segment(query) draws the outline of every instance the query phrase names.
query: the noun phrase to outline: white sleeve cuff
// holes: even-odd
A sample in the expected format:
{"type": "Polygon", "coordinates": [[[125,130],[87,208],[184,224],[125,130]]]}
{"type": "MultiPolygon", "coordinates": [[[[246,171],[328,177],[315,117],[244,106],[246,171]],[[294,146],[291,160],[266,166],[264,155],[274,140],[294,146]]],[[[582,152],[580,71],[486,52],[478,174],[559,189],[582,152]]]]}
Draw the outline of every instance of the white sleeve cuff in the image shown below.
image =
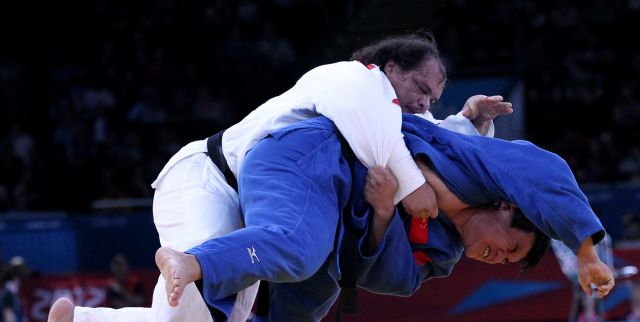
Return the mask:
{"type": "MultiPolygon", "coordinates": [[[[460,112],[455,115],[450,115],[438,125],[442,127],[451,131],[467,135],[481,135],[472,122],[468,119],[462,115],[462,112],[460,112]]],[[[494,123],[492,120],[486,135],[488,137],[494,137],[495,133],[495,128],[494,123]]]]}

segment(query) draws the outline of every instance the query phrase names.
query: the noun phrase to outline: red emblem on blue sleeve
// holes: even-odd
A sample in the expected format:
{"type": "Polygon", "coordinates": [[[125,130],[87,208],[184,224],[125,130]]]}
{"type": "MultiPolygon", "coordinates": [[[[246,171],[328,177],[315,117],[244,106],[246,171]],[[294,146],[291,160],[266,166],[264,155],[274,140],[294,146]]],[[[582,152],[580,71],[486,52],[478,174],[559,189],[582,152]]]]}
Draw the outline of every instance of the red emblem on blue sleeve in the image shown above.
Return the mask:
{"type": "MultiPolygon", "coordinates": [[[[409,234],[409,242],[416,244],[426,244],[428,241],[428,220],[424,218],[419,218],[413,217],[411,223],[409,234]]],[[[418,265],[424,265],[424,264],[432,261],[430,257],[421,250],[414,250],[413,255],[414,259],[418,265]]]]}
{"type": "Polygon", "coordinates": [[[422,251],[420,250],[415,250],[413,253],[414,261],[415,259],[416,264],[421,265],[421,266],[427,263],[432,261],[431,258],[422,251]]]}
{"type": "Polygon", "coordinates": [[[411,223],[409,235],[409,241],[413,243],[426,244],[428,240],[428,220],[424,218],[419,218],[413,217],[411,223]]]}

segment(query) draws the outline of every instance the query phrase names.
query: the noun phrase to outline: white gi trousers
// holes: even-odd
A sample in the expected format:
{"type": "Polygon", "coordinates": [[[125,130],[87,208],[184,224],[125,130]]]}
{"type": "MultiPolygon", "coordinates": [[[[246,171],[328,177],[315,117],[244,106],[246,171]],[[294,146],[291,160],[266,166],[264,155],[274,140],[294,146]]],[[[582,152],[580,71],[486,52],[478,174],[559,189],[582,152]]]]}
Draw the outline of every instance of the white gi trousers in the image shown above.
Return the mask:
{"type": "MultiPolygon", "coordinates": [[[[161,246],[167,246],[179,251],[185,251],[205,241],[244,227],[236,191],[228,185],[221,171],[217,168],[206,154],[207,150],[206,140],[192,142],[185,146],[171,158],[152,185],[155,189],[153,208],[154,222],[158,232],[161,246]]],[[[177,308],[168,305],[164,279],[161,274],[154,289],[152,308],[125,308],[119,309],[76,307],[74,311],[74,322],[116,322],[165,321],[169,322],[194,321],[208,322],[213,320],[201,294],[193,283],[187,285],[177,308]]],[[[238,294],[229,322],[244,322],[249,317],[258,288],[257,283],[238,294]]]]}

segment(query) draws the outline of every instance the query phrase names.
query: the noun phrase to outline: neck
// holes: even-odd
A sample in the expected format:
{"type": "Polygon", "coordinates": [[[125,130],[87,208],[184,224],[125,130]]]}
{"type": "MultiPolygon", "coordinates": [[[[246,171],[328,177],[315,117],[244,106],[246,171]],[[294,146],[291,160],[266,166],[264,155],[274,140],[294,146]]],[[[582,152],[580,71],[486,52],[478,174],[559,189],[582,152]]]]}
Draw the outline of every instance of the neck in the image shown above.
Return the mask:
{"type": "Polygon", "coordinates": [[[473,210],[470,208],[466,208],[453,213],[446,214],[450,221],[452,222],[456,229],[461,236],[468,222],[471,218],[473,214],[471,210],[473,210]]]}
{"type": "Polygon", "coordinates": [[[454,224],[459,231],[464,226],[471,216],[470,206],[460,200],[446,185],[435,172],[428,167],[422,160],[418,159],[416,161],[427,181],[434,191],[439,210],[447,216],[454,224]]]}

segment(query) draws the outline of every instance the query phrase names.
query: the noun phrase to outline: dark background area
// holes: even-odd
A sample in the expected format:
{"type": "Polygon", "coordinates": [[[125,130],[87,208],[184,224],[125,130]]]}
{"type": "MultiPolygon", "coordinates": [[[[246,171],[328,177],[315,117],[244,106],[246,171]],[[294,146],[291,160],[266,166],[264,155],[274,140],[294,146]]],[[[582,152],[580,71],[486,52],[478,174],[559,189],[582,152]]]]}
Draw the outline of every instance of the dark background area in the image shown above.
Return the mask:
{"type": "Polygon", "coordinates": [[[384,36],[423,29],[432,30],[446,60],[450,80],[478,77],[511,77],[523,80],[526,87],[526,138],[563,156],[570,163],[579,182],[640,182],[640,52],[638,42],[640,0],[611,1],[408,1],[328,1],[306,0],[239,1],[165,0],[161,1],[107,1],[17,2],[3,3],[0,12],[1,47],[0,56],[0,211],[66,210],[85,211],[93,200],[152,197],[151,182],[171,155],[188,142],[205,137],[236,122],[267,99],[286,91],[307,69],[326,63],[348,59],[352,51],[384,36]]]}
{"type": "MultiPolygon", "coordinates": [[[[186,143],[206,137],[237,122],[263,102],[287,90],[305,72],[318,65],[349,59],[353,51],[385,36],[422,30],[433,31],[447,67],[451,94],[457,85],[470,80],[480,84],[487,79],[505,79],[524,85],[524,103],[513,107],[524,112],[524,138],[565,157],[614,241],[620,262],[617,266],[635,264],[640,237],[640,69],[640,0],[488,0],[484,1],[456,0],[429,1],[411,0],[237,0],[168,0],[150,1],[96,0],[44,2],[14,1],[0,3],[0,277],[17,258],[32,267],[32,288],[22,289],[26,308],[37,308],[42,320],[56,295],[74,292],[76,303],[91,305],[89,290],[103,282],[88,282],[96,272],[106,276],[113,256],[122,253],[130,260],[131,267],[153,282],[156,272],[152,256],[159,245],[150,210],[153,193],[150,185],[169,158],[186,143]]],[[[529,286],[519,283],[522,276],[502,272],[493,277],[515,283],[517,290],[555,283],[555,290],[497,306],[491,303],[465,315],[451,315],[450,309],[464,302],[466,294],[478,294],[477,299],[513,298],[513,287],[492,288],[491,281],[467,261],[462,261],[451,280],[433,281],[419,295],[407,299],[369,298],[366,307],[371,319],[423,319],[425,310],[434,320],[477,321],[550,321],[565,320],[572,287],[547,253],[548,262],[529,286]],[[418,312],[411,301],[435,305],[418,312]],[[548,310],[539,311],[540,306],[551,303],[548,310]]],[[[628,315],[630,292],[640,294],[640,286],[621,281],[609,298],[610,318],[628,315]]],[[[433,106],[435,114],[447,106],[433,106]]]]}

